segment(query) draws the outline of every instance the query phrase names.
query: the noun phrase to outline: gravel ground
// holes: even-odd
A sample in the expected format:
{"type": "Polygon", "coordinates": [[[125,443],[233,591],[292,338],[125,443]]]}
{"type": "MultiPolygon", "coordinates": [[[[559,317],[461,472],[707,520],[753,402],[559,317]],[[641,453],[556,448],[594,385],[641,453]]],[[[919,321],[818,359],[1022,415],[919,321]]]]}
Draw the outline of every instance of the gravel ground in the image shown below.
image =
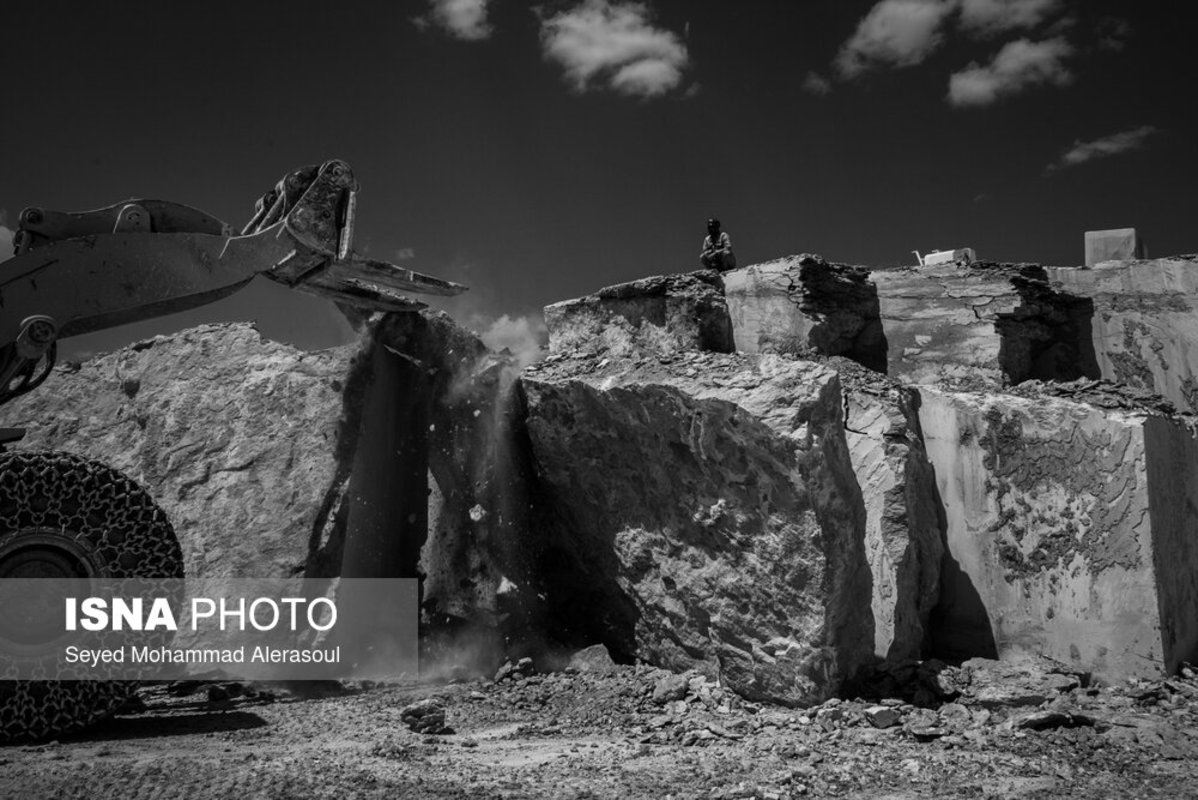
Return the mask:
{"type": "Polygon", "coordinates": [[[142,689],[140,706],[80,736],[42,745],[0,747],[0,798],[486,798],[772,798],[817,797],[926,798],[1198,797],[1198,682],[1191,677],[1107,687],[1087,686],[1083,677],[1054,673],[1015,674],[990,662],[972,669],[922,671],[938,688],[932,700],[923,681],[910,703],[912,681],[884,683],[897,696],[833,701],[807,710],[749,704],[699,675],[676,676],[641,665],[532,674],[530,667],[509,667],[500,679],[436,685],[245,687],[235,684],[155,686],[142,689]],[[439,733],[415,733],[411,723],[439,733]]]}

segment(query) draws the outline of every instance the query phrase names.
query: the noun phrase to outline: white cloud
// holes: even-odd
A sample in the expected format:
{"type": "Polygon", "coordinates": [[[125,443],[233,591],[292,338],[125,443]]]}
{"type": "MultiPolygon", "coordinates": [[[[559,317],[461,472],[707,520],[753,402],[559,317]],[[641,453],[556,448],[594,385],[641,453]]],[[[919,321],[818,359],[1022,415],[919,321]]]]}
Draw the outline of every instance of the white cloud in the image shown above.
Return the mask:
{"type": "Polygon", "coordinates": [[[1014,95],[1033,87],[1041,85],[1065,86],[1072,82],[1073,77],[1063,62],[1076,51],[1063,37],[1038,42],[1022,39],[1007,43],[989,64],[983,66],[975,63],[950,77],[948,101],[955,106],[987,106],[1006,96],[1014,95]]]}
{"type": "Polygon", "coordinates": [[[568,77],[581,92],[599,80],[620,93],[649,97],[659,95],[678,86],[689,63],[688,51],[676,33],[652,26],[648,8],[641,3],[604,0],[586,0],[573,8],[541,20],[541,43],[545,57],[560,64],[568,77]]]}
{"type": "Polygon", "coordinates": [[[961,25],[969,33],[984,36],[992,36],[1018,29],[1026,30],[1034,28],[1058,13],[1063,5],[1062,0],[961,0],[961,25]]]}
{"type": "Polygon", "coordinates": [[[1098,42],[1098,47],[1103,50],[1112,51],[1121,51],[1125,46],[1127,40],[1131,35],[1131,26],[1125,19],[1109,17],[1101,20],[1097,28],[1098,42]]]}
{"type": "Polygon", "coordinates": [[[826,95],[831,91],[832,87],[831,82],[825,76],[813,71],[809,71],[805,77],[802,86],[803,90],[811,94],[820,95],[826,95]]]}
{"type": "Polygon", "coordinates": [[[1154,126],[1148,125],[1125,131],[1087,142],[1077,141],[1063,153],[1060,159],[1048,168],[1051,170],[1075,166],[1097,159],[1105,158],[1129,152],[1143,148],[1148,139],[1160,131],[1154,126]]]}
{"type": "Polygon", "coordinates": [[[417,26],[425,27],[430,21],[459,39],[474,41],[485,39],[491,35],[492,29],[487,20],[487,8],[489,0],[430,0],[430,10],[428,16],[416,19],[417,26]]]}
{"type": "Polygon", "coordinates": [[[544,345],[547,340],[547,328],[542,318],[526,316],[511,317],[505,314],[490,323],[486,329],[479,334],[479,338],[493,351],[508,350],[515,359],[517,368],[522,368],[543,358],[545,354],[544,345]]]}
{"type": "Polygon", "coordinates": [[[887,67],[909,67],[922,62],[939,47],[943,40],[941,30],[946,20],[956,8],[956,0],[880,0],[860,21],[854,34],[842,47],[835,60],[835,67],[841,77],[852,78],[874,68],[887,67]]]}

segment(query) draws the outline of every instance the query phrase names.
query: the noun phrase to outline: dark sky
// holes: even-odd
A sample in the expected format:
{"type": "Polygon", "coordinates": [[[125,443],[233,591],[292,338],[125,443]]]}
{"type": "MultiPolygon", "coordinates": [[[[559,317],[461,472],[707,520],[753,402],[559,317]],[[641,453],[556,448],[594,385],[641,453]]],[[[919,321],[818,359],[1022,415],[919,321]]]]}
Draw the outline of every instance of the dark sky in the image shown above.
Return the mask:
{"type": "MultiPolygon", "coordinates": [[[[639,4],[591,0],[531,4],[509,0],[448,0],[381,3],[299,3],[6,3],[0,59],[6,88],[0,130],[0,208],[10,229],[26,204],[79,211],[139,195],[195,205],[240,227],[258,196],[294,167],[340,156],[352,165],[360,182],[358,248],[370,255],[471,285],[472,292],[447,306],[461,320],[480,328],[496,317],[535,315],[543,305],[636,277],[695,269],[706,217],[719,215],[744,265],[796,252],[817,252],[831,260],[887,267],[912,261],[910,250],[973,246],[984,259],[1080,264],[1084,230],[1135,225],[1155,256],[1198,251],[1193,207],[1198,161],[1192,33],[1178,18],[1190,4],[1099,0],[660,0],[639,4]]],[[[257,318],[266,332],[311,347],[339,343],[348,333],[330,303],[257,283],[237,297],[173,318],[70,340],[67,352],[92,351],[200,321],[257,318]]]]}

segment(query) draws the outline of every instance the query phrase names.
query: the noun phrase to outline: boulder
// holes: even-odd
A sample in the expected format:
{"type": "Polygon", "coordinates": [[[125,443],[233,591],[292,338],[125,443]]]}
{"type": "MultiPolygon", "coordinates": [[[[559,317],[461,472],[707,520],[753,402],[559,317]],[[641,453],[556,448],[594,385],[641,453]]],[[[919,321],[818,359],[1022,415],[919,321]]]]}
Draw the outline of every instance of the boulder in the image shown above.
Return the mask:
{"type": "Polygon", "coordinates": [[[1085,382],[1052,385],[1033,382],[1007,393],[954,392],[921,386],[920,422],[946,517],[948,548],[940,607],[932,623],[937,652],[947,657],[1043,655],[1109,680],[1171,672],[1198,650],[1198,543],[1191,534],[1198,526],[1198,435],[1189,420],[1170,413],[1161,402],[1146,402],[1118,386],[1085,382]]]}
{"type": "Polygon", "coordinates": [[[603,352],[614,358],[626,357],[638,351],[666,354],[691,350],[731,352],[734,348],[722,278],[718,272],[706,270],[683,274],[659,276],[604,288],[591,295],[550,305],[544,309],[551,353],[579,357],[603,352]]]}
{"type": "Polygon", "coordinates": [[[616,654],[676,670],[699,669],[746,697],[809,705],[835,693],[842,678],[868,658],[873,646],[868,568],[864,556],[864,509],[844,437],[843,398],[837,374],[826,366],[774,356],[723,355],[693,352],[667,360],[556,359],[528,368],[522,380],[528,403],[528,424],[548,536],[545,571],[551,605],[561,626],[603,642],[616,654]]]}

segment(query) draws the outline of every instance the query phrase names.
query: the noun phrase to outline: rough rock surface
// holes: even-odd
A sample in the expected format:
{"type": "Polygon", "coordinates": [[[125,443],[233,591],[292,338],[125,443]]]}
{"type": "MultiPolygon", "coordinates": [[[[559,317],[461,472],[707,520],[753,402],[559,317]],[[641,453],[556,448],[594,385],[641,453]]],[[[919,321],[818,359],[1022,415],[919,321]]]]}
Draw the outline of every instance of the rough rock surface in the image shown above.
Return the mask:
{"type": "Polygon", "coordinates": [[[1174,670],[1198,648],[1198,549],[1191,534],[1198,522],[1198,436],[1185,420],[1125,396],[1128,408],[1111,408],[1085,402],[1086,397],[1109,398],[1110,388],[1083,382],[1066,398],[1069,388],[1039,392],[1028,386],[1020,395],[952,392],[921,386],[920,422],[946,516],[948,551],[938,620],[934,621],[938,652],[947,656],[1041,654],[1108,678],[1151,675],[1174,670]]]}
{"type": "Polygon", "coordinates": [[[814,353],[829,356],[844,356],[880,372],[886,369],[886,340],[882,332],[877,291],[865,268],[828,263],[819,256],[804,254],[775,260],[728,272],[723,276],[737,350],[748,353],[770,352],[803,355],[814,353]]]}
{"type": "Polygon", "coordinates": [[[552,605],[573,621],[592,619],[598,636],[615,653],[678,669],[697,667],[747,696],[798,704],[828,697],[873,648],[868,576],[863,550],[864,510],[844,439],[841,389],[835,373],[826,367],[776,356],[715,355],[696,352],[667,360],[551,359],[526,371],[523,382],[528,401],[528,424],[542,495],[554,523],[546,571],[552,605]]]}
{"type": "Polygon", "coordinates": [[[970,380],[999,385],[1034,378],[1068,379],[1098,376],[1092,353],[1088,325],[1093,306],[1086,299],[1054,291],[1047,283],[1048,273],[1039,265],[978,263],[967,265],[952,264],[873,272],[888,349],[888,375],[909,383],[970,380]]]}
{"type": "Polygon", "coordinates": [[[1185,411],[1198,412],[1198,318],[1193,311],[1198,305],[1198,256],[1180,256],[1175,258],[1140,261],[1107,262],[1092,268],[1054,268],[1049,271],[1054,284],[1073,294],[1091,298],[1094,306],[1092,342],[1102,377],[1161,394],[1185,411]]]}
{"type": "Polygon", "coordinates": [[[3,425],[28,428],[21,449],[62,449],[101,461],[121,470],[145,486],[168,513],[181,543],[188,577],[281,577],[309,573],[334,544],[321,537],[331,488],[342,480],[346,396],[359,390],[353,378],[355,347],[308,353],[262,338],[251,325],[211,325],[148,340],[80,365],[61,365],[40,389],[0,408],[3,425]]]}
{"type": "Polygon", "coordinates": [[[683,274],[653,277],[605,288],[584,297],[550,305],[544,309],[551,353],[581,356],[603,353],[615,358],[628,356],[639,350],[662,353],[692,350],[732,352],[734,347],[723,282],[718,272],[707,270],[683,274]]]}
{"type": "Polygon", "coordinates": [[[872,576],[875,653],[881,657],[901,660],[921,657],[927,648],[929,616],[939,601],[941,560],[944,552],[944,533],[933,470],[925,452],[918,415],[919,393],[844,359],[832,359],[829,364],[838,368],[845,394],[846,437],[853,466],[864,500],[866,514],[865,547],[872,576]]]}

